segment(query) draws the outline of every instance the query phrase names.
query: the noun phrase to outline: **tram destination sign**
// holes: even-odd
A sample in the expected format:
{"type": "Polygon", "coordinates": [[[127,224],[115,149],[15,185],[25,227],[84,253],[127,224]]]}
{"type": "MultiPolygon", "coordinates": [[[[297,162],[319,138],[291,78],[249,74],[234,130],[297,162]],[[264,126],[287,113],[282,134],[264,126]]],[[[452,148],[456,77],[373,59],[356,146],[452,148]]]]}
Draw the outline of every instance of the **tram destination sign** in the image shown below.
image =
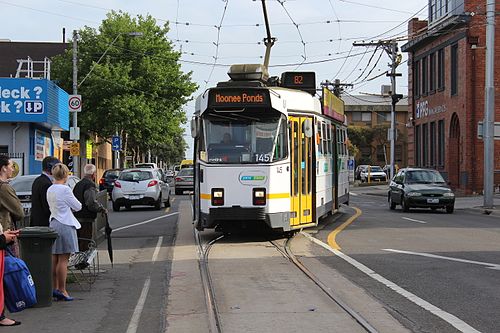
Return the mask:
{"type": "Polygon", "coordinates": [[[223,89],[211,89],[209,93],[209,107],[216,108],[237,108],[258,106],[261,107],[270,107],[270,100],[269,91],[266,89],[261,89],[243,88],[231,89],[225,88],[223,89]]]}
{"type": "Polygon", "coordinates": [[[315,72],[283,72],[281,79],[281,86],[286,88],[302,90],[314,95],[316,94],[316,87],[315,72]]]}

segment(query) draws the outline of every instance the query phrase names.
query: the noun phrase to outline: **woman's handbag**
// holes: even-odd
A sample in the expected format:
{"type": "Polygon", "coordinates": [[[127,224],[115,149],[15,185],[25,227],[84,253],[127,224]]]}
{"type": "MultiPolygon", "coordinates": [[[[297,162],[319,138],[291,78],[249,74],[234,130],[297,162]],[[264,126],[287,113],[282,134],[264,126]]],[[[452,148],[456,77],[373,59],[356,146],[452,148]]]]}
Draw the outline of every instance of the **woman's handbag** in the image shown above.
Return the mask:
{"type": "Polygon", "coordinates": [[[5,304],[10,313],[21,311],[36,304],[37,303],[35,286],[31,275],[24,261],[12,255],[11,251],[7,248],[4,260],[4,275],[3,279],[4,289],[5,304]]]}

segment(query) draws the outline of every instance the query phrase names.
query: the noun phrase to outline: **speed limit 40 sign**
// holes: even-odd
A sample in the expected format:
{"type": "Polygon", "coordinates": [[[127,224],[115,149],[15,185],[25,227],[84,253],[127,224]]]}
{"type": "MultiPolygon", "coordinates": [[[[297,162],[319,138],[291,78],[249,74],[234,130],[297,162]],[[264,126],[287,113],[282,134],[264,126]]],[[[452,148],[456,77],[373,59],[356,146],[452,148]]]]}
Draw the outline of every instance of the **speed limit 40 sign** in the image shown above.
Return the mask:
{"type": "Polygon", "coordinates": [[[81,112],[82,104],[82,100],[81,95],[69,95],[68,104],[70,113],[71,112],[81,112]]]}

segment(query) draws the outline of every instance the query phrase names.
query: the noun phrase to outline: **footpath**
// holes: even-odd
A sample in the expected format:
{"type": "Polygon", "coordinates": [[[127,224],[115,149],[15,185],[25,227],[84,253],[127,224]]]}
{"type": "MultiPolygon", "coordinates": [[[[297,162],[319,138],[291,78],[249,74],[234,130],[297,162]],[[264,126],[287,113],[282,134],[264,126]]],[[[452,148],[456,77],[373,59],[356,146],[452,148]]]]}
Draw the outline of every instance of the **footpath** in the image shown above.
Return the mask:
{"type": "MultiPolygon", "coordinates": [[[[485,209],[483,205],[484,205],[484,197],[481,195],[477,195],[461,196],[457,195],[455,199],[455,209],[462,210],[467,210],[472,212],[485,214],[499,216],[500,218],[500,193],[494,193],[494,209],[485,209]]],[[[379,196],[387,197],[388,193],[388,184],[378,185],[368,185],[358,186],[355,184],[351,186],[351,191],[354,195],[359,194],[379,196]]]]}

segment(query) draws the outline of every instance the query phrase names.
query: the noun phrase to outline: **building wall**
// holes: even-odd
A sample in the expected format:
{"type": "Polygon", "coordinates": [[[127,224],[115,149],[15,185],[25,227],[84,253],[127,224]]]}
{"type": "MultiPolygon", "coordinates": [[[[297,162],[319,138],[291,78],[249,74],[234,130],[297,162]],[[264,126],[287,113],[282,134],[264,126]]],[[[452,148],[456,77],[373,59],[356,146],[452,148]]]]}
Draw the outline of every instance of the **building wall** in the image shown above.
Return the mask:
{"type": "MultiPolygon", "coordinates": [[[[378,97],[378,102],[367,102],[363,105],[364,96],[360,96],[355,105],[349,103],[351,98],[344,99],[345,103],[345,113],[348,125],[359,126],[366,126],[372,128],[378,125],[384,125],[390,128],[390,121],[381,121],[377,114],[390,114],[391,110],[390,98],[386,98],[378,97]],[[367,112],[371,113],[371,121],[359,121],[353,120],[353,112],[367,112]]],[[[407,129],[406,124],[408,120],[408,105],[404,102],[396,105],[396,127],[398,131],[398,136],[396,140],[396,146],[395,163],[400,167],[408,165],[407,142],[407,129]]],[[[386,164],[385,160],[377,158],[377,146],[381,143],[374,140],[369,148],[371,151],[370,157],[371,163],[382,165],[386,164]]],[[[385,139],[387,164],[391,164],[390,163],[390,141],[385,139]]],[[[368,147],[357,147],[361,150],[368,147]]]]}
{"type": "MultiPolygon", "coordinates": [[[[464,23],[454,24],[440,32],[432,31],[426,36],[426,22],[413,19],[409,24],[409,33],[423,40],[409,49],[409,112],[414,121],[408,132],[409,145],[408,149],[410,165],[434,168],[440,171],[456,190],[464,193],[481,192],[483,188],[483,172],[484,150],[483,141],[477,138],[477,125],[484,117],[485,44],[485,15],[467,16],[463,15],[464,23]],[[444,48],[445,89],[420,95],[415,91],[416,71],[415,63],[444,48]],[[437,123],[441,120],[445,123],[444,164],[430,163],[430,157],[425,164],[423,159],[418,159],[416,154],[417,146],[416,129],[433,122],[437,123]],[[457,84],[458,90],[456,95],[451,95],[451,65],[452,47],[455,43],[458,47],[458,73],[457,84]],[[418,118],[418,112],[423,105],[429,110],[440,110],[437,113],[418,118]]],[[[476,12],[484,10],[484,1],[465,0],[465,12],[476,12]]],[[[496,183],[500,185],[500,141],[495,140],[495,170],[497,170],[496,183]]],[[[495,64],[495,93],[498,97],[500,79],[500,64],[497,60],[495,64]]],[[[500,105],[496,102],[495,115],[496,121],[500,121],[500,105]]],[[[495,49],[495,59],[500,55],[500,47],[497,42],[495,49]]],[[[500,28],[497,24],[496,35],[500,35],[500,28]]],[[[422,79],[422,73],[420,68],[420,79],[422,79]]],[[[423,141],[419,144],[423,149],[423,141]]],[[[499,4],[496,11],[500,10],[499,4]]]]}

